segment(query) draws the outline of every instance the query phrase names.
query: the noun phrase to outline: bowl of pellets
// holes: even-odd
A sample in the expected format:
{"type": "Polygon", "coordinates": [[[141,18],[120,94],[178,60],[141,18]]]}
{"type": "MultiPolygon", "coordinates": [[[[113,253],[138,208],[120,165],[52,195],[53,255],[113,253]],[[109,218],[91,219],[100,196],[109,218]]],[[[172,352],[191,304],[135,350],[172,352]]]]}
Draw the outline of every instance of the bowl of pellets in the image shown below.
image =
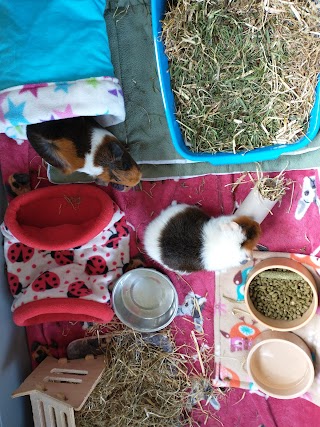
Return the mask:
{"type": "Polygon", "coordinates": [[[289,258],[279,257],[272,257],[259,262],[249,273],[244,292],[245,300],[246,305],[252,317],[260,323],[272,330],[281,331],[292,331],[301,328],[311,321],[315,314],[318,306],[318,295],[316,282],[311,272],[302,264],[289,258]]]}

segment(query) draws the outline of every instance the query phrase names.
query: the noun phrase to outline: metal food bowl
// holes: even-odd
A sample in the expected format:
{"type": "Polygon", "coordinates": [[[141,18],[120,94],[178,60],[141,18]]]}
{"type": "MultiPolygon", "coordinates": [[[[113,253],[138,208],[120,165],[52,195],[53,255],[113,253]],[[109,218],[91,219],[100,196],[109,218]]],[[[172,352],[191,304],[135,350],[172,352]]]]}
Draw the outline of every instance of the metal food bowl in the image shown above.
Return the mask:
{"type": "Polygon", "coordinates": [[[112,297],[113,308],[119,320],[131,328],[141,332],[154,332],[162,329],[169,325],[177,314],[178,306],[178,296],[175,288],[167,276],[153,269],[145,268],[138,268],[130,271],[121,276],[113,288],[112,297]]]}

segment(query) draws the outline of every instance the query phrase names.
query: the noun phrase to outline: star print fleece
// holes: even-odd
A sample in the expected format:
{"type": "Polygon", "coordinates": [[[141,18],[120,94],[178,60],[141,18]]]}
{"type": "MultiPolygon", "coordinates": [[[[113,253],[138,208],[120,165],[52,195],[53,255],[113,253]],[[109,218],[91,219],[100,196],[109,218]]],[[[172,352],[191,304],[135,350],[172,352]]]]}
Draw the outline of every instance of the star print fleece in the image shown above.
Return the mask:
{"type": "Polygon", "coordinates": [[[123,122],[125,118],[124,100],[122,90],[118,79],[114,77],[97,77],[85,79],[53,83],[26,84],[0,91],[0,131],[20,143],[27,139],[26,130],[26,125],[48,121],[83,116],[98,116],[99,123],[105,127],[123,122]]]}
{"type": "Polygon", "coordinates": [[[18,197],[11,202],[7,210],[1,229],[4,236],[4,247],[9,286],[14,299],[12,306],[13,318],[16,324],[23,326],[52,321],[93,321],[103,323],[110,321],[114,315],[110,305],[109,285],[122,275],[124,266],[129,262],[129,230],[123,213],[107,194],[96,186],[73,184],[39,189],[18,197]]]}

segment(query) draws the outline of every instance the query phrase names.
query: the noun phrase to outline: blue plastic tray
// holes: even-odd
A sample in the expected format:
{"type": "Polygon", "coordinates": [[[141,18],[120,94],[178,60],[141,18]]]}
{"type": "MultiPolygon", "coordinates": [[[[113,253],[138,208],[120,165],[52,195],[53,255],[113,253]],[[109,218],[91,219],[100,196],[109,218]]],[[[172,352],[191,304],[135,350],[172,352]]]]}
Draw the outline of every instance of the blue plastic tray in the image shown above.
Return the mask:
{"type": "Polygon", "coordinates": [[[160,37],[162,29],[161,21],[164,16],[167,0],[151,0],[152,26],[153,35],[157,65],[161,91],[167,120],[173,144],[176,150],[182,157],[192,161],[207,162],[216,165],[240,164],[245,163],[278,159],[280,155],[304,148],[318,134],[320,127],[320,79],[318,79],[316,90],[315,102],[310,115],[309,127],[306,135],[295,143],[289,144],[279,144],[268,147],[258,148],[250,151],[237,153],[227,152],[213,154],[201,153],[195,153],[188,149],[184,142],[182,133],[175,117],[175,103],[170,81],[169,66],[167,57],[165,54],[164,47],[160,37]]]}

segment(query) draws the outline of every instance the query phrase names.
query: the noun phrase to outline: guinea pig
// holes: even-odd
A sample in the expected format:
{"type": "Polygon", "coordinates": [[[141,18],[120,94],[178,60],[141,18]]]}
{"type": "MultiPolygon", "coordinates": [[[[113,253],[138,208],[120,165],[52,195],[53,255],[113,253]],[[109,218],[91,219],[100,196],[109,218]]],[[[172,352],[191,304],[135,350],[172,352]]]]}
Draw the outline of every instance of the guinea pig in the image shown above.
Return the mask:
{"type": "Polygon", "coordinates": [[[202,270],[213,271],[225,270],[246,263],[252,255],[252,251],[258,241],[261,232],[260,225],[249,217],[223,216],[216,218],[211,217],[197,207],[184,204],[180,204],[166,208],[146,227],[144,238],[144,247],[148,256],[168,269],[183,274],[202,270]]]}
{"type": "Polygon", "coordinates": [[[122,144],[117,139],[114,135],[101,126],[92,117],[77,117],[71,118],[44,122],[27,126],[27,136],[29,141],[35,150],[46,162],[60,170],[65,174],[70,174],[76,171],[84,172],[93,177],[98,185],[106,185],[110,182],[112,186],[119,190],[125,190],[138,184],[141,178],[141,173],[139,167],[122,144]]]}

